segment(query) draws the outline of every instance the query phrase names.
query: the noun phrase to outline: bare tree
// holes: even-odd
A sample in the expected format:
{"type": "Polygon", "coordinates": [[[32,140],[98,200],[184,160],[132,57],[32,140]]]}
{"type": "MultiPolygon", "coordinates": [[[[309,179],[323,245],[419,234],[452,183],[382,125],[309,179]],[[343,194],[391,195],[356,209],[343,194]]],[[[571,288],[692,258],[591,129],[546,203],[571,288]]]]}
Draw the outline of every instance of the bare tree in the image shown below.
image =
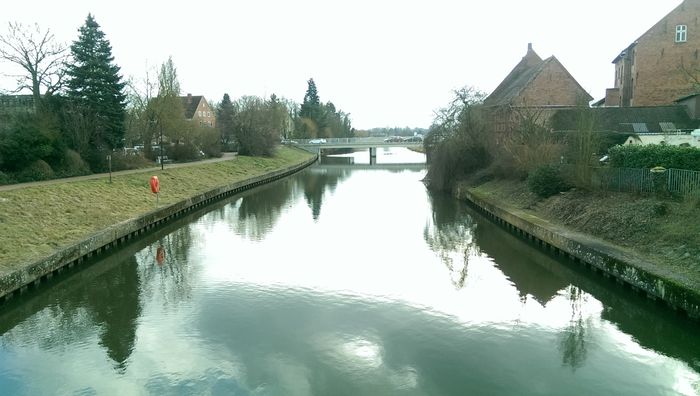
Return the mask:
{"type": "Polygon", "coordinates": [[[41,98],[41,89],[45,88],[45,94],[50,95],[62,87],[64,74],[64,64],[67,57],[67,48],[64,44],[56,42],[53,34],[48,28],[43,32],[37,23],[32,27],[26,26],[16,22],[9,22],[7,34],[0,35],[0,59],[16,64],[24,70],[26,74],[8,75],[17,79],[17,87],[13,92],[19,92],[24,89],[28,89],[32,92],[35,109],[41,98]]]}

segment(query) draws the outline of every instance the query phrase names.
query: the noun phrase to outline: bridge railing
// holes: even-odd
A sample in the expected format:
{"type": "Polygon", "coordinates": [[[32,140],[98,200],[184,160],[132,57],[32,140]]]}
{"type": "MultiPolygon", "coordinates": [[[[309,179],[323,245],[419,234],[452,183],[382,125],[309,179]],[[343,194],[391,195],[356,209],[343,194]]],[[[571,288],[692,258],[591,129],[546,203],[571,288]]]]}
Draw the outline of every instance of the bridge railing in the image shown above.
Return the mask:
{"type": "Polygon", "coordinates": [[[369,145],[373,144],[382,145],[408,145],[412,144],[414,145],[423,144],[420,142],[392,141],[386,141],[387,138],[381,137],[365,137],[361,138],[326,138],[304,139],[292,139],[287,141],[286,144],[311,145],[337,145],[341,144],[356,145],[369,145]],[[318,141],[322,139],[322,143],[318,141]]]}

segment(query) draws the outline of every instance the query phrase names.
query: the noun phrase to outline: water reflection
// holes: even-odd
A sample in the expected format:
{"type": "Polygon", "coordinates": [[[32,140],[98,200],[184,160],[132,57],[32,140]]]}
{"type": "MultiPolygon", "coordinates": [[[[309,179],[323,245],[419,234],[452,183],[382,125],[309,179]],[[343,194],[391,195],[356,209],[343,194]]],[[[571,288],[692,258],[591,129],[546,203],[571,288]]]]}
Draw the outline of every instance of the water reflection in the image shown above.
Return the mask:
{"type": "Polygon", "coordinates": [[[542,394],[691,394],[698,381],[700,348],[695,325],[575,265],[544,254],[447,196],[428,194],[420,182],[422,171],[405,170],[398,174],[379,169],[324,168],[323,164],[279,183],[274,183],[218,203],[155,232],[97,263],[4,306],[0,312],[0,389],[6,394],[85,393],[112,394],[369,395],[542,394]]]}
{"type": "Polygon", "coordinates": [[[588,342],[586,338],[588,332],[586,327],[589,323],[589,319],[584,317],[582,310],[582,304],[585,303],[585,296],[582,290],[575,286],[571,285],[565,289],[565,296],[571,304],[571,317],[569,323],[562,333],[561,340],[559,344],[559,348],[562,354],[562,360],[563,364],[569,366],[574,370],[582,366],[586,359],[588,342]]]}
{"type": "Polygon", "coordinates": [[[288,203],[294,194],[298,189],[298,180],[293,180],[285,179],[265,189],[255,194],[248,193],[235,203],[232,208],[221,209],[229,212],[228,219],[234,222],[236,233],[249,239],[258,241],[263,239],[268,232],[275,227],[283,209],[288,203]],[[235,219],[231,215],[236,212],[235,219]]]}
{"type": "Polygon", "coordinates": [[[132,255],[109,260],[99,267],[89,267],[79,274],[73,276],[73,282],[62,282],[54,286],[49,290],[40,290],[21,303],[11,303],[5,306],[0,316],[0,330],[3,345],[36,345],[47,350],[69,348],[79,345],[88,339],[96,337],[99,345],[103,347],[117,371],[124,372],[135,344],[137,322],[142,310],[140,299],[141,286],[135,257],[132,255]],[[44,331],[48,324],[50,331],[44,331]]]}
{"type": "Polygon", "coordinates": [[[448,195],[436,193],[429,196],[433,210],[431,221],[425,225],[423,232],[424,238],[429,247],[435,252],[449,271],[452,283],[458,289],[463,288],[467,277],[470,258],[479,256],[481,252],[476,239],[476,233],[477,225],[465,211],[462,204],[448,195]]]}
{"type": "Polygon", "coordinates": [[[351,171],[347,169],[338,169],[330,170],[318,167],[315,167],[304,173],[301,177],[301,182],[304,187],[304,196],[312,212],[312,216],[314,220],[318,220],[320,216],[323,199],[326,194],[332,194],[338,184],[348,177],[351,171]]]}
{"type": "MultiPolygon", "coordinates": [[[[568,279],[550,270],[552,266],[560,265],[558,262],[538,252],[509,233],[500,228],[489,220],[481,218],[479,226],[475,231],[478,244],[483,251],[494,260],[497,266],[518,290],[521,299],[533,298],[543,307],[571,283],[568,279]],[[505,250],[504,246],[509,246],[505,250]]],[[[475,217],[479,215],[467,210],[466,205],[461,205],[462,211],[466,212],[465,216],[475,217]]]]}

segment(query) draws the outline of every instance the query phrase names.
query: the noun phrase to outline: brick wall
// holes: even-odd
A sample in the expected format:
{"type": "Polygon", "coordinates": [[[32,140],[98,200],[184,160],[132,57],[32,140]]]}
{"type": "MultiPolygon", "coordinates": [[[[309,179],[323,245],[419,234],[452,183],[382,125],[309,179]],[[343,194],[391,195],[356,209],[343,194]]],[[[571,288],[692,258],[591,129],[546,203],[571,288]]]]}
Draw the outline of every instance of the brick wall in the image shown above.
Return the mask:
{"type": "Polygon", "coordinates": [[[590,95],[582,89],[576,81],[556,59],[552,58],[547,63],[543,69],[527,87],[523,91],[515,104],[527,106],[575,106],[583,102],[588,103],[591,99],[590,95]]]}
{"type": "Polygon", "coordinates": [[[620,106],[620,88],[610,88],[606,90],[605,105],[613,107],[614,106],[620,106]]]}
{"type": "Polygon", "coordinates": [[[631,106],[647,106],[672,104],[674,100],[694,92],[695,88],[686,73],[681,70],[682,63],[687,68],[697,70],[700,66],[700,0],[687,0],[656,24],[639,39],[637,44],[634,48],[634,66],[631,72],[632,94],[631,106]],[[687,42],[676,43],[676,25],[687,25],[687,42]]]}
{"type": "Polygon", "coordinates": [[[216,121],[214,109],[209,106],[206,99],[202,98],[191,120],[202,126],[215,127],[215,121],[216,121]]]}

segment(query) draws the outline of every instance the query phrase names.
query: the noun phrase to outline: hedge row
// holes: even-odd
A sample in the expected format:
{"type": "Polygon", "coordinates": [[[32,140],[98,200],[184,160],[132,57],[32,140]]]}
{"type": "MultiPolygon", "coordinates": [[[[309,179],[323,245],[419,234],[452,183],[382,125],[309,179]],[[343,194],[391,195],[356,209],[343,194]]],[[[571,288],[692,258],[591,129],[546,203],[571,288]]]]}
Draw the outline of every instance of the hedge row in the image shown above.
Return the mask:
{"type": "Polygon", "coordinates": [[[639,168],[651,168],[659,166],[666,168],[670,168],[700,171],[700,149],[692,147],[683,147],[667,145],[632,145],[622,146],[618,145],[610,148],[608,153],[610,160],[610,165],[614,167],[639,168]]]}

